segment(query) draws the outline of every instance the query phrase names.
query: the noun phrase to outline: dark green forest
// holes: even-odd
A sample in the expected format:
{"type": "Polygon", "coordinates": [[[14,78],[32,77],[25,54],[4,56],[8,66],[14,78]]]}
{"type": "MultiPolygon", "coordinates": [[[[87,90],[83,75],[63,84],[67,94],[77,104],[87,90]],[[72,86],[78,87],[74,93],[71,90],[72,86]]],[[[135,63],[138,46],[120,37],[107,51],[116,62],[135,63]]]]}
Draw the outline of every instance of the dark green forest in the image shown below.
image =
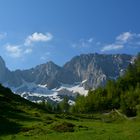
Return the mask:
{"type": "Polygon", "coordinates": [[[70,113],[91,113],[104,112],[108,112],[115,109],[120,109],[120,111],[129,117],[135,116],[140,114],[140,53],[139,53],[136,58],[134,62],[135,63],[130,64],[125,72],[125,74],[117,79],[118,80],[109,80],[105,86],[103,87],[99,87],[95,90],[89,90],[89,91],[87,96],[83,96],[79,95],[76,100],[75,105],[71,106],[68,105],[68,101],[67,97],[61,102],[55,106],[52,106],[48,103],[44,103],[45,107],[50,111],[57,113],[63,113],[61,112],[70,113]]]}
{"type": "Polygon", "coordinates": [[[110,80],[107,83],[105,87],[100,87],[95,90],[91,90],[89,91],[87,96],[86,97],[82,96],[79,96],[76,101],[76,103],[73,107],[72,105],[71,111],[77,113],[92,113],[96,112],[109,111],[115,109],[121,109],[122,113],[126,114],[128,116],[135,116],[139,114],[140,110],[140,54],[138,54],[136,59],[135,60],[134,64],[130,64],[128,67],[128,68],[123,76],[118,78],[116,81],[110,80]]]}

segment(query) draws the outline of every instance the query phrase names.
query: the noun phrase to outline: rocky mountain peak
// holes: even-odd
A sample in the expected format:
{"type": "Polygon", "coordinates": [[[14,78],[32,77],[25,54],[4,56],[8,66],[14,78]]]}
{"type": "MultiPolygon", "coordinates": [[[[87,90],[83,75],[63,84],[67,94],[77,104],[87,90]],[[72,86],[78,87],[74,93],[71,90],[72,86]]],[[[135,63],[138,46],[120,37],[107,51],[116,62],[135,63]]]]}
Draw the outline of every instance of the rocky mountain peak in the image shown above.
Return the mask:
{"type": "MultiPolygon", "coordinates": [[[[100,54],[97,53],[93,54],[83,54],[79,56],[74,57],[71,61],[67,62],[64,66],[64,70],[69,72],[71,76],[72,81],[80,82],[86,80],[88,81],[85,83],[85,88],[95,88],[101,85],[105,85],[104,84],[107,79],[114,79],[119,76],[121,71],[125,70],[131,61],[132,57],[131,55],[123,54],[114,54],[116,55],[110,54],[100,54]]],[[[61,74],[61,80],[67,82],[65,76],[64,77],[62,72],[61,74]]]]}
{"type": "Polygon", "coordinates": [[[0,66],[5,66],[5,63],[2,57],[0,55],[0,66]]]}
{"type": "Polygon", "coordinates": [[[52,93],[54,92],[60,94],[61,91],[65,91],[66,93],[66,90],[61,90],[58,93],[57,89],[65,87],[68,90],[72,90],[70,91],[73,95],[74,91],[79,92],[77,91],[82,92],[81,89],[87,91],[92,88],[94,89],[98,87],[99,86],[104,86],[107,80],[110,79],[115,79],[119,76],[123,74],[128,65],[132,62],[133,58],[133,56],[125,54],[101,54],[93,53],[95,54],[90,53],[92,54],[82,54],[73,58],[62,67],[58,66],[54,62],[50,61],[44,64],[39,65],[33,68],[25,70],[17,70],[12,72],[7,69],[5,65],[5,63],[1,57],[0,58],[0,82],[3,84],[7,83],[7,86],[11,88],[16,93],[27,93],[34,94],[32,93],[47,94],[52,93]],[[55,91],[51,89],[55,89],[56,91],[55,91]]]}
{"type": "Polygon", "coordinates": [[[4,82],[5,81],[7,77],[6,73],[8,72],[8,69],[7,69],[4,61],[2,57],[0,55],[0,82],[4,82]]]}

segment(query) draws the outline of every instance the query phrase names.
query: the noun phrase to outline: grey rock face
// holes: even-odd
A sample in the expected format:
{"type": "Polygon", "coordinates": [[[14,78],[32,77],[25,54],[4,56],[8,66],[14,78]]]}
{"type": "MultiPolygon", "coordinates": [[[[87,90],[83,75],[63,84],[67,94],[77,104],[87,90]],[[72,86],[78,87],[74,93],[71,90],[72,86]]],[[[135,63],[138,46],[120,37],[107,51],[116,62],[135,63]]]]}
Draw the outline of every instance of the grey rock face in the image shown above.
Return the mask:
{"type": "Polygon", "coordinates": [[[3,82],[4,81],[5,71],[6,73],[6,68],[4,60],[0,57],[0,81],[3,82]]]}
{"type": "Polygon", "coordinates": [[[10,76],[10,72],[6,67],[4,60],[3,61],[2,57],[0,57],[0,82],[3,83],[7,81],[8,80],[8,76],[10,76]]]}
{"type": "Polygon", "coordinates": [[[119,76],[120,76],[121,72],[125,70],[129,64],[132,58],[132,56],[124,54],[110,55],[100,54],[96,54],[87,54],[74,57],[73,59],[65,64],[62,70],[63,70],[64,68],[65,72],[63,75],[63,72],[59,75],[62,82],[67,83],[73,84],[75,82],[80,82],[86,80],[86,82],[82,85],[87,89],[92,88],[96,88],[101,85],[104,85],[107,79],[114,79],[119,76]],[[69,75],[70,79],[69,77],[67,81],[67,76],[65,75],[69,75]],[[67,71],[67,74],[64,74],[66,73],[67,71]],[[71,80],[71,81],[68,80],[72,79],[71,80]]]}
{"type": "Polygon", "coordinates": [[[29,82],[33,82],[37,84],[46,85],[47,85],[48,88],[51,89],[59,86],[59,84],[55,79],[55,77],[58,72],[61,68],[52,62],[51,61],[49,62],[45,63],[47,64],[42,64],[37,66],[34,68],[28,70],[20,71],[21,75],[21,77],[24,81],[29,82]]]}
{"type": "MultiPolygon", "coordinates": [[[[7,69],[4,62],[2,58],[0,56],[0,82],[3,83],[7,83],[9,87],[18,87],[24,83],[24,82],[45,85],[50,89],[57,88],[62,84],[60,83],[66,84],[70,84],[81,83],[81,84],[85,89],[96,88],[105,84],[106,80],[111,79],[115,79],[123,73],[131,61],[133,57],[131,55],[121,54],[110,55],[100,54],[94,53],[96,54],[85,54],[78,56],[75,57],[64,65],[65,66],[61,67],[58,66],[52,62],[51,61],[44,64],[39,65],[34,68],[33,68],[26,70],[20,70],[12,71],[12,72],[7,69]],[[82,81],[86,81],[83,84],[82,81]]],[[[23,90],[27,88],[22,88],[22,92],[23,90]]]]}

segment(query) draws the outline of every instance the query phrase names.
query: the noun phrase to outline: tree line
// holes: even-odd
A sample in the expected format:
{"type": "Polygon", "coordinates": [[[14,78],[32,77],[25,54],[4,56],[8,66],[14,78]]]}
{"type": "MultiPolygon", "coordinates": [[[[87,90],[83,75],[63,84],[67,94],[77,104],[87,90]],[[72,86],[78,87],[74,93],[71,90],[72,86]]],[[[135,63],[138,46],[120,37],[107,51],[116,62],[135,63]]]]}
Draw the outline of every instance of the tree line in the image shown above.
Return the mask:
{"type": "Polygon", "coordinates": [[[122,112],[128,116],[137,116],[135,115],[139,114],[140,108],[140,53],[139,53],[136,58],[134,63],[129,65],[125,73],[122,77],[119,77],[116,81],[114,80],[109,80],[105,86],[106,87],[100,87],[95,90],[91,90],[89,91],[87,97],[81,96],[78,97],[74,106],[72,106],[72,111],[78,113],[91,113],[101,111],[116,109],[121,109],[122,112]]]}
{"type": "Polygon", "coordinates": [[[89,90],[88,94],[87,96],[83,96],[79,95],[76,100],[74,105],[70,106],[68,103],[68,99],[66,98],[61,102],[54,106],[50,105],[49,103],[45,103],[47,109],[53,112],[55,112],[59,113],[63,112],[68,113],[66,112],[77,113],[91,113],[109,111],[113,109],[119,109],[125,114],[128,116],[135,116],[140,114],[140,53],[139,53],[136,58],[133,64],[130,64],[127,69],[124,75],[120,77],[116,80],[109,80],[105,86],[103,87],[99,87],[95,90],[89,90]]]}

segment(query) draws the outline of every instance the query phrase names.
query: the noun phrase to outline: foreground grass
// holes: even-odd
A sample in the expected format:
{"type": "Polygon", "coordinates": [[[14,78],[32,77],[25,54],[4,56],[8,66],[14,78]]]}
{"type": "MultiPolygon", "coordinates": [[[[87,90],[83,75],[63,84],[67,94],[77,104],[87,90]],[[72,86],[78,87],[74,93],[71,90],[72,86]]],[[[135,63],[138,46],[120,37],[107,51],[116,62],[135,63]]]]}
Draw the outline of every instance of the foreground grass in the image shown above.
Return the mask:
{"type": "Polygon", "coordinates": [[[104,119],[103,120],[101,115],[84,116],[66,115],[60,114],[62,115],[48,114],[46,115],[45,113],[37,114],[35,112],[34,119],[30,120],[26,120],[19,122],[22,126],[19,132],[11,135],[9,134],[0,136],[0,140],[52,140],[140,140],[140,122],[138,119],[113,121],[109,121],[104,119]],[[73,124],[71,125],[66,126],[68,125],[67,124],[73,124]],[[69,130],[69,126],[71,126],[70,128],[69,130]],[[64,131],[66,130],[67,132],[64,131]]]}
{"type": "Polygon", "coordinates": [[[118,111],[114,110],[108,113],[102,114],[51,114],[42,106],[35,104],[24,99],[19,96],[14,94],[7,88],[5,88],[0,85],[0,140],[140,140],[140,121],[138,118],[130,119],[125,116],[118,111]]]}

